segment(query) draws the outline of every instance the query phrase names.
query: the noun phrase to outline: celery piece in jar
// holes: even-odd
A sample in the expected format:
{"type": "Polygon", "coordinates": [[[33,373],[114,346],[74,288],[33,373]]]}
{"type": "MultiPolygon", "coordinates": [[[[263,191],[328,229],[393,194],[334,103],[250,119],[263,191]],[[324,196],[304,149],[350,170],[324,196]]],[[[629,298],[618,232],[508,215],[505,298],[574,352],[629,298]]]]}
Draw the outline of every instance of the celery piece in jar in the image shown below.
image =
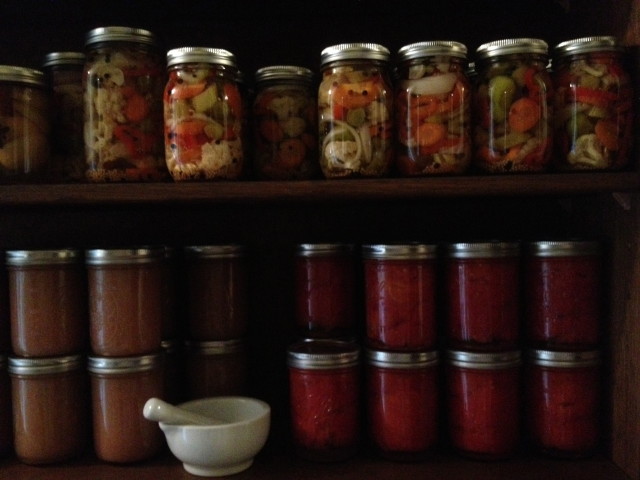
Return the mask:
{"type": "Polygon", "coordinates": [[[493,148],[501,151],[505,151],[517,145],[524,144],[531,138],[530,134],[519,132],[511,132],[503,136],[499,136],[493,140],[493,148]]]}
{"type": "Polygon", "coordinates": [[[218,94],[216,86],[212,84],[208,86],[205,90],[200,93],[192,98],[192,105],[195,111],[199,113],[202,113],[210,111],[214,108],[214,106],[218,101],[218,94]]]}
{"type": "Polygon", "coordinates": [[[499,75],[492,78],[489,82],[489,86],[488,91],[491,103],[493,122],[503,122],[507,117],[507,113],[515,95],[516,91],[516,85],[513,79],[509,76],[499,75]]]}
{"type": "Polygon", "coordinates": [[[585,72],[583,72],[579,77],[577,84],[582,87],[590,88],[594,89],[599,88],[600,80],[599,78],[595,76],[585,72]]]}
{"type": "Polygon", "coordinates": [[[216,140],[222,139],[225,132],[224,126],[217,122],[213,121],[209,123],[204,127],[204,132],[207,136],[207,137],[211,139],[216,140]]]}
{"type": "Polygon", "coordinates": [[[566,128],[568,134],[570,138],[575,139],[587,134],[593,133],[594,127],[587,115],[581,112],[578,112],[567,121],[566,128]]]}

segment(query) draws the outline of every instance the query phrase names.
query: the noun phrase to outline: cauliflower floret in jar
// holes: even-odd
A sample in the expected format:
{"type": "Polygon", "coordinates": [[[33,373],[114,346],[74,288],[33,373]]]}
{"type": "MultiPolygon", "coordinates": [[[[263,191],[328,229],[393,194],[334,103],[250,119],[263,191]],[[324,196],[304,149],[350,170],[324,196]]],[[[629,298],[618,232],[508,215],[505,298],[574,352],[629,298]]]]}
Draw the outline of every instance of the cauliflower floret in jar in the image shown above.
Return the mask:
{"type": "Polygon", "coordinates": [[[373,101],[366,108],[366,117],[370,122],[372,124],[376,124],[383,123],[389,120],[390,116],[389,111],[385,103],[377,101],[373,101]]]}
{"type": "Polygon", "coordinates": [[[331,141],[325,146],[324,155],[328,162],[329,168],[350,169],[348,170],[358,171],[360,167],[360,150],[359,150],[357,141],[331,141]]]}
{"type": "Polygon", "coordinates": [[[306,103],[305,99],[300,97],[286,96],[274,98],[269,104],[268,108],[276,114],[278,120],[283,121],[291,117],[297,116],[301,110],[305,107],[306,103]]]}
{"type": "Polygon", "coordinates": [[[299,117],[291,117],[280,123],[284,133],[289,137],[295,138],[301,135],[305,132],[307,125],[306,121],[299,117]]]}
{"type": "Polygon", "coordinates": [[[213,142],[202,144],[202,160],[199,166],[204,170],[217,171],[231,166],[235,164],[240,164],[242,160],[242,149],[240,141],[222,141],[218,142],[213,142]]]}
{"type": "Polygon", "coordinates": [[[605,151],[598,140],[596,134],[587,134],[579,137],[576,141],[573,150],[569,152],[567,159],[569,163],[576,166],[581,165],[586,168],[604,168],[609,166],[609,161],[605,151]]]}

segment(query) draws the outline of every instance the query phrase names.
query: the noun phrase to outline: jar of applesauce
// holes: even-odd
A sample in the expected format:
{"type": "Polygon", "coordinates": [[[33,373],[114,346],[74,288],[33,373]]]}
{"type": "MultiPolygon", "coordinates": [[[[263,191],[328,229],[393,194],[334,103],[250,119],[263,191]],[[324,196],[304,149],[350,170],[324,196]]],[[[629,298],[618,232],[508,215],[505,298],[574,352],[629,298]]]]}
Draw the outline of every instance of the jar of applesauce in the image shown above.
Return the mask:
{"type": "Polygon", "coordinates": [[[372,43],[346,43],[327,47],[321,53],[321,81],[318,92],[320,161],[321,170],[326,178],[365,177],[382,177],[388,175],[393,162],[393,93],[389,71],[390,53],[386,47],[372,43]]]}
{"type": "Polygon", "coordinates": [[[215,48],[193,47],[184,47],[170,50],[167,54],[168,79],[164,95],[165,154],[167,166],[172,177],[175,181],[229,179],[238,179],[243,174],[245,161],[243,140],[245,139],[243,101],[237,81],[237,65],[235,56],[227,50],[215,48]]]}
{"type": "Polygon", "coordinates": [[[631,79],[627,70],[623,47],[612,36],[594,36],[563,41],[554,48],[554,83],[556,88],[554,97],[556,160],[554,164],[559,170],[619,170],[627,166],[631,159],[631,149],[633,142],[634,97],[631,79]]]}
{"type": "Polygon", "coordinates": [[[467,60],[467,47],[459,42],[447,41],[427,41],[406,45],[398,51],[398,71],[400,79],[397,83],[394,108],[395,112],[396,137],[398,141],[395,162],[397,171],[403,176],[464,173],[471,163],[471,88],[465,72],[467,60]]]}

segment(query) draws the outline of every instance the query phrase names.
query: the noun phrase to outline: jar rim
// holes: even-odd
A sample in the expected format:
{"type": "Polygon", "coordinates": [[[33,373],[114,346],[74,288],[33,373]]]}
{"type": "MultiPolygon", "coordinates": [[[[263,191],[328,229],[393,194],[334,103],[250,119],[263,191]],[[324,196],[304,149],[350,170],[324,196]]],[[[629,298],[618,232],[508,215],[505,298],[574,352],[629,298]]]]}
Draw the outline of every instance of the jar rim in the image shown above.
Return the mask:
{"type": "Polygon", "coordinates": [[[13,82],[21,84],[44,87],[46,84],[44,73],[40,70],[25,67],[9,65],[0,65],[0,81],[13,82]]]}
{"type": "Polygon", "coordinates": [[[58,264],[71,264],[79,262],[82,257],[82,252],[74,249],[52,249],[50,250],[12,250],[6,251],[6,265],[11,266],[49,265],[58,264]]]}
{"type": "Polygon", "coordinates": [[[230,258],[239,257],[245,254],[245,248],[243,245],[235,244],[229,244],[227,245],[206,245],[188,246],[184,247],[184,251],[187,257],[192,258],[230,258]]]}
{"type": "Polygon", "coordinates": [[[493,369],[508,368],[520,365],[522,356],[519,350],[495,352],[476,352],[453,350],[446,350],[446,356],[447,362],[451,365],[461,367],[485,370],[486,369],[493,369]]]}
{"type": "Polygon", "coordinates": [[[87,32],[85,39],[85,47],[97,43],[104,42],[117,41],[132,42],[149,45],[157,45],[157,39],[154,33],[146,29],[120,26],[108,26],[95,28],[87,32]]]}
{"type": "Polygon", "coordinates": [[[33,376],[67,372],[79,369],[84,366],[84,360],[82,355],[73,355],[50,357],[22,357],[8,356],[8,371],[10,374],[17,375],[33,376]]]}
{"type": "Polygon", "coordinates": [[[464,59],[467,59],[467,49],[466,45],[460,42],[448,40],[435,40],[433,41],[425,41],[417,42],[405,45],[399,49],[397,53],[398,61],[406,61],[431,56],[442,55],[446,55],[464,59]]]}
{"type": "Polygon", "coordinates": [[[185,346],[188,352],[193,353],[209,355],[220,355],[244,351],[246,347],[246,342],[242,339],[234,339],[230,340],[208,341],[193,341],[191,340],[185,341],[185,346]]]}
{"type": "Polygon", "coordinates": [[[451,258],[457,258],[461,259],[472,258],[487,258],[510,257],[517,257],[520,253],[520,242],[514,241],[488,241],[486,242],[463,242],[451,243],[446,246],[447,255],[451,258]]]}
{"type": "Polygon", "coordinates": [[[84,65],[86,59],[86,55],[82,52],[70,51],[62,51],[58,52],[51,52],[46,54],[43,62],[42,67],[50,67],[62,65],[78,65],[76,66],[84,65]]]}
{"type": "Polygon", "coordinates": [[[600,51],[621,51],[622,47],[614,36],[588,36],[564,41],[557,44],[553,49],[555,57],[562,57],[570,55],[584,53],[600,51]]]}
{"type": "Polygon", "coordinates": [[[579,351],[554,351],[546,350],[532,349],[527,352],[527,356],[530,362],[534,365],[551,367],[570,368],[574,368],[597,365],[601,363],[601,353],[599,350],[579,351]]]}
{"type": "Polygon", "coordinates": [[[87,370],[91,373],[102,374],[112,374],[117,375],[151,370],[161,364],[162,358],[162,353],[156,353],[147,355],[123,357],[110,357],[88,356],[87,370]]]}
{"type": "Polygon", "coordinates": [[[422,368],[439,364],[439,352],[435,350],[423,351],[406,352],[382,350],[365,349],[366,362],[370,365],[382,368],[411,369],[422,368]]]}
{"type": "Polygon", "coordinates": [[[536,257],[556,257],[573,256],[596,255],[601,254],[601,243],[594,240],[543,240],[529,243],[526,249],[529,255],[536,257]]]}
{"type": "Polygon", "coordinates": [[[436,258],[437,252],[437,246],[433,244],[416,243],[378,244],[362,245],[362,254],[365,259],[384,259],[391,260],[414,259],[431,259],[436,258]]]}
{"type": "Polygon", "coordinates": [[[312,70],[305,67],[290,65],[271,65],[269,66],[261,67],[254,73],[254,79],[256,83],[271,81],[275,80],[282,81],[298,81],[311,84],[314,74],[312,70]]]}
{"type": "Polygon", "coordinates": [[[355,245],[347,243],[304,243],[296,245],[296,252],[298,256],[309,257],[321,256],[337,254],[352,254],[355,250],[355,245]]]}
{"type": "Polygon", "coordinates": [[[87,265],[106,265],[151,263],[164,259],[165,255],[165,251],[164,247],[133,247],[131,248],[97,249],[90,249],[85,251],[86,261],[87,265]]]}
{"type": "Polygon", "coordinates": [[[166,55],[167,61],[167,67],[171,67],[178,64],[191,63],[203,63],[223,65],[237,68],[237,63],[235,55],[226,49],[210,47],[187,46],[172,49],[168,51],[166,55]]]}
{"type": "Polygon", "coordinates": [[[294,343],[288,348],[287,355],[287,364],[289,367],[305,369],[329,369],[354,366],[359,363],[360,349],[356,343],[345,341],[329,339],[308,339],[294,343]]]}
{"type": "Polygon", "coordinates": [[[390,53],[389,49],[382,45],[375,43],[341,43],[324,48],[321,53],[321,67],[335,61],[348,60],[376,60],[386,62],[390,61],[390,53]]]}
{"type": "Polygon", "coordinates": [[[482,44],[476,50],[477,59],[485,59],[498,56],[510,54],[533,54],[548,55],[548,44],[544,40],[535,38],[511,38],[496,40],[482,44]]]}

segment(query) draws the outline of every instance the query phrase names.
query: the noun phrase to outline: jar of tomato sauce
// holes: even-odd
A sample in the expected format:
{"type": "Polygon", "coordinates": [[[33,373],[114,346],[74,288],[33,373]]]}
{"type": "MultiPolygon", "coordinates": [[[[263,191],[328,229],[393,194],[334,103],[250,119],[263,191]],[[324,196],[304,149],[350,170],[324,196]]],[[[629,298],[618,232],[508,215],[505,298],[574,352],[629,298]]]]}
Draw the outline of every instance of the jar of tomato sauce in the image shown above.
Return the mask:
{"type": "Polygon", "coordinates": [[[596,350],[575,352],[540,350],[531,350],[529,354],[529,366],[526,378],[527,391],[526,395],[528,430],[534,447],[546,454],[557,457],[576,458],[589,456],[595,453],[601,441],[601,424],[602,388],[600,374],[600,352],[596,350]]]}
{"type": "Polygon", "coordinates": [[[556,159],[554,166],[561,170],[619,170],[627,166],[631,159],[630,151],[633,143],[633,90],[630,76],[626,69],[623,47],[612,36],[594,36],[563,41],[554,48],[554,83],[556,88],[554,93],[556,159]]]}
{"type": "Polygon", "coordinates": [[[156,181],[168,178],[162,145],[163,132],[162,113],[162,95],[164,84],[164,64],[157,38],[152,32],[142,29],[114,26],[93,29],[87,33],[85,44],[86,63],[83,82],[85,113],[84,133],[86,164],[86,178],[92,182],[125,181],[156,181]]]}
{"type": "Polygon", "coordinates": [[[306,459],[324,462],[345,460],[353,456],[357,451],[360,434],[360,403],[359,348],[355,343],[332,340],[311,340],[293,344],[288,348],[287,357],[289,372],[290,404],[293,440],[297,454],[306,459]]]}
{"type": "Polygon", "coordinates": [[[516,242],[483,242],[455,243],[447,245],[445,257],[445,288],[446,342],[453,348],[469,350],[505,350],[517,348],[519,341],[520,307],[520,244],[516,242]]]}
{"type": "Polygon", "coordinates": [[[253,105],[253,113],[255,148],[255,160],[254,171],[259,178],[270,179],[309,179],[315,177],[319,172],[317,152],[317,102],[314,87],[314,76],[312,71],[304,67],[285,65],[275,65],[262,68],[255,72],[256,95],[253,105]]]}
{"type": "Polygon", "coordinates": [[[400,350],[422,350],[434,348],[437,339],[436,316],[436,282],[437,272],[436,257],[437,249],[435,245],[414,243],[410,244],[386,244],[364,245],[362,249],[364,268],[366,327],[368,344],[373,348],[400,350]]]}
{"type": "Polygon", "coordinates": [[[354,248],[352,244],[331,243],[297,245],[295,255],[295,320],[298,332],[303,337],[349,337],[354,334],[356,319],[356,278],[354,248]]]}
{"type": "Polygon", "coordinates": [[[478,81],[475,92],[477,119],[475,127],[473,164],[478,170],[490,173],[529,172],[542,172],[548,170],[552,151],[552,82],[546,69],[548,62],[548,45],[543,40],[532,38],[514,38],[489,42],[479,46],[476,52],[476,68],[478,72],[478,81]]]}
{"type": "Polygon", "coordinates": [[[471,89],[465,73],[467,49],[465,45],[451,41],[427,41],[406,45],[398,51],[398,71],[400,79],[397,85],[395,99],[397,150],[394,162],[399,173],[404,176],[440,174],[459,174],[465,172],[470,164],[471,156],[471,89]]]}
{"type": "Polygon", "coordinates": [[[531,347],[561,350],[584,350],[597,347],[601,339],[601,322],[603,299],[602,256],[601,245],[598,241],[582,240],[578,241],[540,241],[531,243],[527,246],[524,265],[525,273],[524,300],[527,342],[531,347]]]}
{"type": "Polygon", "coordinates": [[[446,402],[448,414],[448,433],[453,448],[463,455],[478,459],[493,460],[508,458],[515,453],[520,442],[520,376],[521,355],[519,351],[511,351],[484,353],[447,350],[446,389],[446,402]]]}
{"type": "Polygon", "coordinates": [[[375,447],[382,456],[393,460],[408,461],[420,459],[437,444],[439,437],[439,378],[437,365],[439,360],[438,351],[406,352],[395,352],[379,350],[367,350],[366,400],[369,429],[369,435],[375,447]]]}
{"type": "Polygon", "coordinates": [[[321,54],[321,81],[318,90],[320,165],[325,178],[366,177],[382,177],[388,174],[393,163],[393,109],[393,92],[389,73],[390,53],[385,46],[369,43],[346,43],[326,47],[321,54]]]}
{"type": "Polygon", "coordinates": [[[225,49],[197,47],[183,47],[170,50],[167,54],[168,79],[164,95],[165,153],[167,166],[172,177],[177,181],[225,179],[229,180],[238,179],[244,172],[244,113],[243,102],[237,80],[237,65],[235,55],[225,49]]]}

